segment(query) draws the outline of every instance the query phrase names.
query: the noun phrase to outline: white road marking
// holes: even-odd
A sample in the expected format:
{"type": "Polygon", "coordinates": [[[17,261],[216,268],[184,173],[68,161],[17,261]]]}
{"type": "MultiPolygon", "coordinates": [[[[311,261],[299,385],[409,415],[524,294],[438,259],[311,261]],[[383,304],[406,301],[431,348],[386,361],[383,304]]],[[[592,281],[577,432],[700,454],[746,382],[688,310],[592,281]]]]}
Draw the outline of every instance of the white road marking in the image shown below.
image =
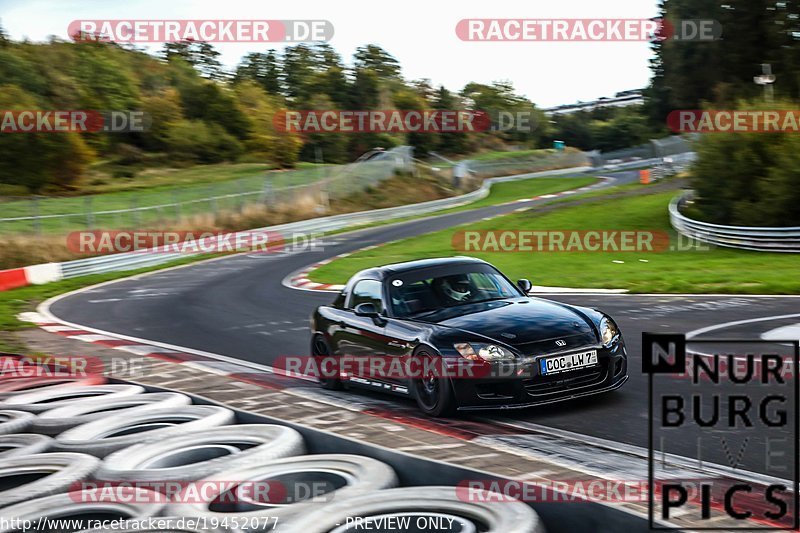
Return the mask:
{"type": "Polygon", "coordinates": [[[800,324],[792,324],[794,325],[785,326],[773,329],[762,334],[761,338],[765,340],[775,340],[779,341],[784,340],[800,340],[800,324]]]}
{"type": "Polygon", "coordinates": [[[102,334],[85,334],[83,335],[78,335],[70,336],[70,339],[83,341],[86,342],[94,342],[104,340],[117,340],[117,338],[102,334]]]}
{"type": "Polygon", "coordinates": [[[695,337],[699,335],[718,330],[740,325],[784,319],[800,317],[800,313],[796,313],[794,314],[780,315],[764,317],[734,321],[717,324],[688,332],[686,334],[687,339],[695,337]]]}

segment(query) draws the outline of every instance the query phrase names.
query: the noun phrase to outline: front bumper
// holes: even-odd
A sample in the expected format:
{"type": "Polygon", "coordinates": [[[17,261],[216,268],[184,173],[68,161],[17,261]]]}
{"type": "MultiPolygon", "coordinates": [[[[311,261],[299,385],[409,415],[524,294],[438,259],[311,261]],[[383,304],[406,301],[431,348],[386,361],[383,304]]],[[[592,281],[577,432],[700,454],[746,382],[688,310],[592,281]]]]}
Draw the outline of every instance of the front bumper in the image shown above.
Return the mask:
{"type": "Polygon", "coordinates": [[[612,391],[622,386],[628,380],[627,365],[627,357],[624,345],[618,345],[615,350],[598,349],[598,364],[592,367],[550,376],[543,376],[536,373],[530,377],[514,378],[452,379],[454,393],[459,410],[508,409],[522,408],[562,401],[612,391]]]}

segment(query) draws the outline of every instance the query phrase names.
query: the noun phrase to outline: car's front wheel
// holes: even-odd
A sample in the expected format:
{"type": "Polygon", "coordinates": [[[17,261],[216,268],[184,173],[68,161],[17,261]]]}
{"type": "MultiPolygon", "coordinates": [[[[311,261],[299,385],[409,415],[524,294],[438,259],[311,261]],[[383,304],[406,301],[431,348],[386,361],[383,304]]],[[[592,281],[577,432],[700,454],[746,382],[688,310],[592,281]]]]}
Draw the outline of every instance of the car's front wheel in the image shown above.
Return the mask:
{"type": "Polygon", "coordinates": [[[437,356],[424,349],[417,352],[416,357],[423,359],[418,367],[424,369],[422,375],[412,380],[412,388],[415,399],[420,409],[426,414],[433,417],[445,417],[452,416],[456,411],[456,404],[451,382],[447,377],[438,376],[436,370],[440,365],[436,365],[437,356]]]}
{"type": "Polygon", "coordinates": [[[338,377],[328,377],[323,375],[322,368],[322,359],[331,356],[331,350],[329,345],[325,338],[321,335],[314,335],[311,344],[311,349],[312,355],[316,361],[319,375],[318,382],[322,388],[330,390],[339,390],[343,389],[343,385],[341,381],[338,377]]]}

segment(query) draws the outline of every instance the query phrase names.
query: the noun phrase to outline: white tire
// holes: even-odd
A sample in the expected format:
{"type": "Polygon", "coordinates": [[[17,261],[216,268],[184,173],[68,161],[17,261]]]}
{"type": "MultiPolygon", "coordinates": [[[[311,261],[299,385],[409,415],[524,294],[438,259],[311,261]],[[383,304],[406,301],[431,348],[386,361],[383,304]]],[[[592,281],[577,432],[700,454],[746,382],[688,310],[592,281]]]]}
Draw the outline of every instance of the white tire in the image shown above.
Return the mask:
{"type": "Polygon", "coordinates": [[[15,395],[4,400],[1,405],[9,409],[40,413],[74,403],[93,402],[99,397],[110,398],[131,396],[143,393],[145,389],[137,385],[112,384],[112,385],[78,386],[68,385],[56,387],[48,387],[43,389],[15,395]]]}
{"type": "Polygon", "coordinates": [[[42,413],[32,421],[30,430],[47,435],[57,435],[67,430],[82,424],[111,416],[127,416],[131,409],[148,409],[186,406],[191,405],[191,398],[185,394],[170,392],[149,393],[118,397],[106,397],[93,398],[91,402],[72,402],[67,405],[47,411],[42,413]]]}
{"type": "Polygon", "coordinates": [[[129,481],[167,480],[176,481],[201,479],[222,471],[255,466],[286,457],[301,455],[306,452],[303,439],[299,432],[287,426],[260,424],[226,426],[185,433],[149,443],[135,445],[116,452],[106,457],[95,476],[99,479],[113,481],[129,481]]]}
{"type": "Polygon", "coordinates": [[[167,507],[167,513],[171,515],[214,518],[221,520],[233,516],[239,520],[273,518],[280,522],[286,518],[319,506],[329,501],[343,499],[396,486],[397,478],[393,469],[385,463],[365,456],[338,454],[321,454],[285,458],[261,465],[220,472],[208,479],[197,481],[194,488],[201,488],[203,496],[208,499],[202,502],[184,501],[180,495],[167,507]],[[218,480],[235,481],[247,494],[243,497],[233,491],[235,501],[223,508],[214,502],[221,496],[225,499],[226,493],[218,480]],[[278,487],[278,500],[253,502],[248,496],[258,490],[261,496],[270,496],[273,492],[271,488],[265,493],[257,488],[263,487],[266,482],[270,482],[269,487],[278,487]],[[316,483],[317,497],[312,500],[301,498],[310,492],[309,487],[316,483]]]}
{"type": "Polygon", "coordinates": [[[30,427],[36,415],[28,412],[11,410],[0,410],[0,435],[23,432],[30,427]]]}
{"type": "Polygon", "coordinates": [[[22,433],[18,434],[12,434],[0,435],[0,461],[12,457],[42,453],[50,449],[53,441],[50,437],[43,435],[28,433],[22,433]]]}
{"type": "MultiPolygon", "coordinates": [[[[95,471],[99,464],[99,460],[94,457],[82,454],[72,453],[45,453],[41,454],[10,458],[0,461],[0,476],[10,488],[0,491],[0,507],[7,506],[17,503],[65,491],[74,483],[87,479],[95,471]],[[31,476],[36,478],[29,480],[31,476]]],[[[0,514],[5,517],[5,508],[0,514]]]]}
{"type": "Polygon", "coordinates": [[[149,409],[128,413],[124,416],[110,416],[80,425],[66,431],[57,436],[53,448],[60,451],[78,451],[100,457],[105,457],[113,452],[132,445],[162,439],[190,431],[208,429],[234,423],[236,418],[234,412],[227,408],[207,405],[194,405],[185,407],[149,409]]]}

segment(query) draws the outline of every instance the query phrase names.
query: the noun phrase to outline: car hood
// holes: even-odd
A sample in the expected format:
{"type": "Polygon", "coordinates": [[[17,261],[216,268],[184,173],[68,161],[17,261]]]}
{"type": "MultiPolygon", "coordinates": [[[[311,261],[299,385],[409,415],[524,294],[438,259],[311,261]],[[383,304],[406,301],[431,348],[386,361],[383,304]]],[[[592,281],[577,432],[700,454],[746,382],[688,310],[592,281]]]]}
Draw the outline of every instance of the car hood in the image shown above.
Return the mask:
{"type": "Polygon", "coordinates": [[[420,319],[423,321],[480,335],[519,349],[526,353],[558,351],[575,347],[581,347],[598,342],[595,331],[585,316],[569,306],[536,298],[517,298],[509,300],[492,301],[441,309],[420,319]],[[562,340],[566,343],[560,346],[555,344],[555,340],[562,340]]]}

